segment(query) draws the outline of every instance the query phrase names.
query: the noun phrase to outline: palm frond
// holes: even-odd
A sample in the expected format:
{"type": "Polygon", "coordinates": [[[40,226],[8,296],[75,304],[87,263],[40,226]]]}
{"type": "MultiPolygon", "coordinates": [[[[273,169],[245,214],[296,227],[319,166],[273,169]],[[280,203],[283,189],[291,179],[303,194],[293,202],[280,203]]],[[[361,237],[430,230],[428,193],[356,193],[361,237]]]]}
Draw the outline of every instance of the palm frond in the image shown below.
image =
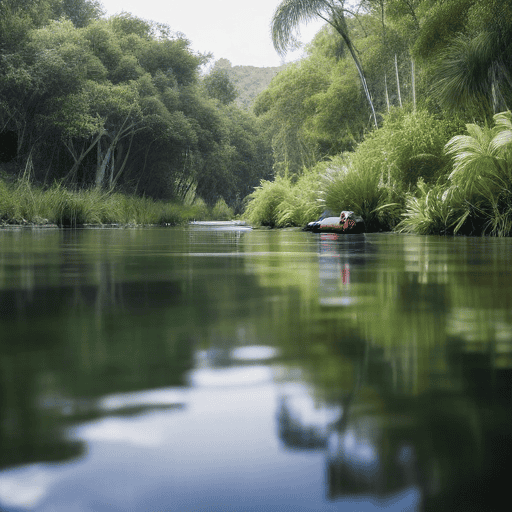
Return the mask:
{"type": "Polygon", "coordinates": [[[464,35],[458,36],[450,46],[442,53],[437,73],[437,78],[433,87],[433,91],[442,105],[448,108],[457,108],[486,104],[490,109],[491,95],[491,83],[489,77],[489,70],[493,63],[492,57],[493,41],[489,34],[483,33],[475,37],[471,37],[464,35]]]}
{"type": "Polygon", "coordinates": [[[496,114],[494,117],[496,134],[491,143],[492,148],[496,153],[505,152],[512,150],[512,115],[510,111],[496,114]]]}
{"type": "Polygon", "coordinates": [[[506,112],[501,112],[494,115],[494,117],[495,125],[500,128],[512,130],[512,113],[509,111],[504,111],[506,112]]]}
{"type": "Polygon", "coordinates": [[[464,192],[470,196],[481,187],[481,178],[484,176],[490,177],[496,174],[496,171],[500,169],[498,154],[492,145],[495,132],[487,127],[483,127],[473,124],[467,124],[468,135],[454,136],[445,146],[445,151],[447,155],[452,156],[453,162],[453,170],[449,176],[450,181],[455,185],[460,187],[464,192]]]}
{"type": "Polygon", "coordinates": [[[294,41],[294,34],[298,31],[301,24],[305,24],[317,17],[329,7],[329,2],[325,0],[283,0],[277,7],[271,22],[271,34],[274,47],[279,54],[284,55],[289,47],[290,43],[294,41]]]}

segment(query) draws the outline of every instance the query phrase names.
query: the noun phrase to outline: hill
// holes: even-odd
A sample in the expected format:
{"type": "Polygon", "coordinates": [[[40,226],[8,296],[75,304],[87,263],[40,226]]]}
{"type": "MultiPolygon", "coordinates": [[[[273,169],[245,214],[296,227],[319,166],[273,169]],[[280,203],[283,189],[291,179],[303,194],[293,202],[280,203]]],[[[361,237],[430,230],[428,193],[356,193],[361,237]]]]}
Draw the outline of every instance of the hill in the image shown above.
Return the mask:
{"type": "Polygon", "coordinates": [[[214,63],[213,69],[221,69],[226,71],[230,79],[235,85],[239,94],[235,102],[242,108],[249,110],[258,94],[265,90],[269,85],[273,77],[279,72],[284,69],[286,65],[275,67],[234,66],[226,59],[220,59],[214,63]]]}

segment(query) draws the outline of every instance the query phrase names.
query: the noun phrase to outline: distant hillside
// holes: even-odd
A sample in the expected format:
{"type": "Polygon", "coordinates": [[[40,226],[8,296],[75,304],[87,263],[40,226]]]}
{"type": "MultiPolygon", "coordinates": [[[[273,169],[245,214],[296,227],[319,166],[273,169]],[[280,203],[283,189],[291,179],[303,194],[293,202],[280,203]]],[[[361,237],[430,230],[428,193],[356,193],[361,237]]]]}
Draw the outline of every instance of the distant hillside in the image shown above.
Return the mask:
{"type": "Polygon", "coordinates": [[[226,59],[219,59],[215,64],[213,69],[223,69],[227,72],[232,82],[236,85],[239,95],[235,102],[241,107],[248,110],[250,109],[257,95],[268,87],[273,77],[279,72],[285,68],[285,65],[277,67],[232,66],[231,62],[226,59]]]}

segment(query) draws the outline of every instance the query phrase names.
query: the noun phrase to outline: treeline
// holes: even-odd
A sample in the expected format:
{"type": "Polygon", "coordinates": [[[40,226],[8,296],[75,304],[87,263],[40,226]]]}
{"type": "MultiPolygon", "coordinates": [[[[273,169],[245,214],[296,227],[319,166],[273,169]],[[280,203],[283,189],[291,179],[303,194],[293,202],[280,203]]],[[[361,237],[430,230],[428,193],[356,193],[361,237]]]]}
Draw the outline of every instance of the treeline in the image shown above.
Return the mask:
{"type": "Polygon", "coordinates": [[[336,211],[348,208],[363,216],[370,230],[395,229],[425,233],[452,233],[509,235],[512,231],[512,131],[508,110],[512,100],[512,0],[365,0],[357,2],[284,0],[277,8],[272,24],[273,44],[282,52],[294,43],[294,30],[304,21],[321,15],[327,23],[309,47],[307,58],[286,68],[256,100],[255,111],[272,141],[276,180],[264,181],[252,195],[246,213],[252,221],[275,226],[302,225],[326,208],[336,211]]]}
{"type": "Polygon", "coordinates": [[[86,189],[113,190],[159,199],[182,202],[198,196],[211,207],[221,199],[231,208],[240,211],[243,199],[261,179],[271,177],[272,164],[269,143],[254,116],[235,105],[232,84],[215,75],[201,79],[200,70],[210,57],[193,53],[187,39],[164,25],[143,20],[126,13],[104,18],[101,5],[93,0],[3,0],[0,4],[0,179],[11,181],[21,177],[37,185],[51,187],[56,182],[68,189],[81,190],[86,189]]]}

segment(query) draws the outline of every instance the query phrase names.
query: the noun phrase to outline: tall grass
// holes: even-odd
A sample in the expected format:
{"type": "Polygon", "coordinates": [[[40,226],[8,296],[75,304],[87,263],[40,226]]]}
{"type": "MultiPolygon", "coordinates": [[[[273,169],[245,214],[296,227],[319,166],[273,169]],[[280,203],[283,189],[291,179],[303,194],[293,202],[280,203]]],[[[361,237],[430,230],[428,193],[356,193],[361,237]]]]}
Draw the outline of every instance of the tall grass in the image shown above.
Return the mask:
{"type": "Polygon", "coordinates": [[[291,184],[290,188],[288,193],[277,207],[277,225],[280,227],[293,226],[305,226],[310,222],[317,219],[322,211],[323,207],[319,199],[319,174],[314,168],[313,170],[304,172],[298,179],[295,184],[291,184]]]}
{"type": "Polygon", "coordinates": [[[445,186],[439,184],[433,185],[429,185],[420,180],[416,192],[408,194],[402,221],[397,225],[396,230],[400,232],[420,234],[450,234],[454,232],[458,221],[462,216],[467,215],[468,210],[464,208],[464,203],[461,197],[456,199],[450,196],[445,186]]]}
{"type": "Polygon", "coordinates": [[[313,220],[317,219],[322,210],[322,206],[319,201],[319,176],[314,170],[305,172],[294,184],[289,178],[278,177],[272,182],[264,180],[247,199],[247,204],[244,215],[251,224],[275,227],[303,226],[313,220]]]}
{"type": "Polygon", "coordinates": [[[21,180],[17,183],[8,184],[0,180],[0,224],[55,224],[62,227],[75,227],[91,224],[156,225],[177,225],[190,220],[206,220],[217,214],[222,214],[224,219],[233,213],[225,204],[220,203],[216,210],[207,208],[204,202],[198,201],[189,206],[161,201],[155,201],[149,198],[123,195],[119,193],[109,193],[95,189],[72,191],[58,184],[45,189],[34,186],[27,180],[21,180]]]}
{"type": "Polygon", "coordinates": [[[287,197],[290,193],[291,189],[291,182],[286,178],[277,177],[273,182],[265,180],[261,182],[260,186],[255,189],[254,192],[247,197],[247,205],[245,209],[244,215],[251,224],[275,227],[279,227],[279,206],[287,197]]]}
{"type": "Polygon", "coordinates": [[[344,154],[335,157],[326,165],[322,180],[321,193],[321,199],[325,208],[337,214],[343,210],[353,211],[365,220],[366,229],[371,231],[380,230],[388,230],[392,228],[398,223],[401,206],[398,195],[394,189],[383,182],[382,175],[378,167],[366,166],[358,166],[357,157],[353,154],[344,154]]]}

